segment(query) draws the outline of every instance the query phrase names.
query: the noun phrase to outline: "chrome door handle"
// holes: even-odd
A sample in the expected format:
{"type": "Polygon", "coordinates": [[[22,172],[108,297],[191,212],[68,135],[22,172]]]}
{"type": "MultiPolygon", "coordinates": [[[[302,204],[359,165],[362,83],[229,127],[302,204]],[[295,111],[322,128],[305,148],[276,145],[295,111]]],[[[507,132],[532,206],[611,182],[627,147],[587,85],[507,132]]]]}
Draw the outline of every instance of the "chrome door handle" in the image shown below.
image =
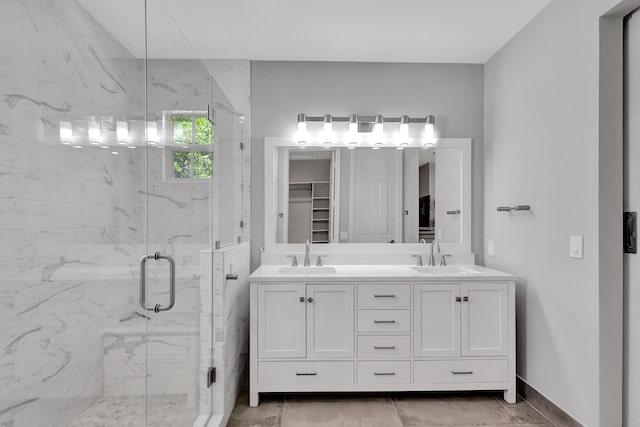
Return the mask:
{"type": "Polygon", "coordinates": [[[394,372],[374,372],[374,375],[377,376],[394,376],[397,374],[394,372]]]}
{"type": "Polygon", "coordinates": [[[456,375],[472,375],[473,373],[473,371],[453,371],[452,369],[451,374],[456,375]]]}
{"type": "Polygon", "coordinates": [[[316,376],[317,374],[317,372],[311,372],[307,373],[301,372],[296,372],[296,376],[316,376]]]}
{"type": "Polygon", "coordinates": [[[394,298],[397,296],[394,294],[374,294],[374,298],[394,298]]]}
{"type": "Polygon", "coordinates": [[[176,295],[175,288],[175,264],[173,258],[168,255],[163,255],[159,252],[150,255],[146,255],[141,258],[140,265],[139,299],[141,308],[147,311],[153,311],[157,313],[165,311],[171,310],[175,304],[176,295]],[[149,258],[156,260],[166,259],[169,263],[170,273],[170,300],[168,306],[161,306],[159,303],[154,306],[147,306],[146,301],[146,263],[149,258]]]}
{"type": "Polygon", "coordinates": [[[397,322],[394,320],[374,320],[374,323],[377,324],[392,324],[397,322]]]}
{"type": "Polygon", "coordinates": [[[392,350],[396,349],[396,346],[375,346],[374,344],[374,349],[377,350],[392,350]]]}

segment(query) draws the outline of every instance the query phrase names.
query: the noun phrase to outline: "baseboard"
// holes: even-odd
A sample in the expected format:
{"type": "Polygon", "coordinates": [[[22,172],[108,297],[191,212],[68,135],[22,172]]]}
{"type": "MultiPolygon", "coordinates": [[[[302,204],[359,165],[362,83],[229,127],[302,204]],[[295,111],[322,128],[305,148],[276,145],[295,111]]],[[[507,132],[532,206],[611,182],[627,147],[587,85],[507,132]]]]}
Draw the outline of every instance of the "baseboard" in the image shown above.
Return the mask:
{"type": "Polygon", "coordinates": [[[542,394],[529,385],[521,378],[517,376],[517,393],[521,396],[552,423],[556,426],[561,427],[585,427],[581,423],[576,420],[570,415],[542,394]]]}

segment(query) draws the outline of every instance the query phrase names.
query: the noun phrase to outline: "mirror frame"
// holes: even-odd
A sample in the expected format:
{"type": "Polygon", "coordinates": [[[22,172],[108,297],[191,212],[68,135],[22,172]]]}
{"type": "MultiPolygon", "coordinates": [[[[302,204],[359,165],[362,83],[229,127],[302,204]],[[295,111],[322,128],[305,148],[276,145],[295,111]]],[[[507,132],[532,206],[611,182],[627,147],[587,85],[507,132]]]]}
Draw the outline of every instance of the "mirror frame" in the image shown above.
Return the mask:
{"type": "MultiPolygon", "coordinates": [[[[294,148],[299,146],[294,139],[285,137],[264,137],[264,252],[271,254],[287,254],[304,252],[304,244],[276,243],[277,229],[277,193],[278,149],[282,147],[294,148]]],[[[441,243],[442,253],[460,254],[471,254],[472,190],[472,138],[441,138],[436,140],[435,147],[461,148],[462,152],[462,175],[461,184],[462,188],[461,219],[462,224],[461,243],[441,243]]],[[[330,243],[321,245],[323,253],[330,254],[343,253],[367,253],[371,252],[380,253],[424,253],[424,244],[416,243],[330,243]]],[[[411,139],[408,148],[421,148],[423,140],[419,139],[411,139]]],[[[340,148],[347,146],[336,142],[333,147],[340,148]]],[[[358,149],[372,149],[366,147],[358,149]]]]}

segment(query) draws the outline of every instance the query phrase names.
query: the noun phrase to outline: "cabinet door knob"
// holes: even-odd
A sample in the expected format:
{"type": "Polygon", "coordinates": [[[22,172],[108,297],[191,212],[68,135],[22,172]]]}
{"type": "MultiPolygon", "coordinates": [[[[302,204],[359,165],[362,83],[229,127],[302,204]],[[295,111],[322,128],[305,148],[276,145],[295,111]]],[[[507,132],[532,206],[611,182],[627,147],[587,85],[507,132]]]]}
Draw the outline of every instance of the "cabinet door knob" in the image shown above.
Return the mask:
{"type": "Polygon", "coordinates": [[[461,302],[461,297],[456,297],[455,301],[456,299],[456,302],[461,302]]]}
{"type": "Polygon", "coordinates": [[[463,301],[468,302],[469,301],[469,297],[468,296],[464,296],[466,297],[463,297],[463,301]]]}
{"type": "Polygon", "coordinates": [[[307,300],[308,303],[311,303],[315,300],[311,297],[308,297],[307,300]]]}
{"type": "Polygon", "coordinates": [[[303,303],[305,302],[305,298],[303,297],[299,297],[299,302],[303,303]]]}

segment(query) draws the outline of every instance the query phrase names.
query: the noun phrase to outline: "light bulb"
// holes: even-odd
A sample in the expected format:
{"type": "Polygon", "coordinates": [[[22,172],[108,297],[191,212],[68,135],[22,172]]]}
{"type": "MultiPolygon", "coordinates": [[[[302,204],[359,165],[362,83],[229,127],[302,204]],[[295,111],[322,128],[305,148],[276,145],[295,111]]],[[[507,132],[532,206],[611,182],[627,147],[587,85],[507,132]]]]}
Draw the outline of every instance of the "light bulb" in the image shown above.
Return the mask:
{"type": "Polygon", "coordinates": [[[384,119],[382,115],[376,115],[375,117],[374,130],[374,134],[375,134],[379,137],[381,137],[383,133],[384,129],[384,119]]]}
{"type": "Polygon", "coordinates": [[[434,138],[435,138],[435,117],[432,115],[430,115],[426,117],[425,128],[424,137],[427,141],[428,143],[432,143],[434,138]]]}
{"type": "Polygon", "coordinates": [[[333,129],[332,128],[332,116],[328,114],[325,114],[323,120],[323,130],[325,134],[325,135],[332,134],[333,129]]]}
{"type": "Polygon", "coordinates": [[[400,117],[400,134],[402,138],[407,139],[409,136],[409,126],[410,120],[409,116],[405,115],[404,115],[400,117]]]}
{"type": "Polygon", "coordinates": [[[298,131],[301,135],[302,134],[306,133],[307,129],[306,115],[302,113],[301,113],[299,114],[298,115],[298,131]]]}
{"type": "Polygon", "coordinates": [[[354,114],[349,116],[349,133],[352,135],[356,135],[358,131],[358,126],[357,115],[354,114]]]}

